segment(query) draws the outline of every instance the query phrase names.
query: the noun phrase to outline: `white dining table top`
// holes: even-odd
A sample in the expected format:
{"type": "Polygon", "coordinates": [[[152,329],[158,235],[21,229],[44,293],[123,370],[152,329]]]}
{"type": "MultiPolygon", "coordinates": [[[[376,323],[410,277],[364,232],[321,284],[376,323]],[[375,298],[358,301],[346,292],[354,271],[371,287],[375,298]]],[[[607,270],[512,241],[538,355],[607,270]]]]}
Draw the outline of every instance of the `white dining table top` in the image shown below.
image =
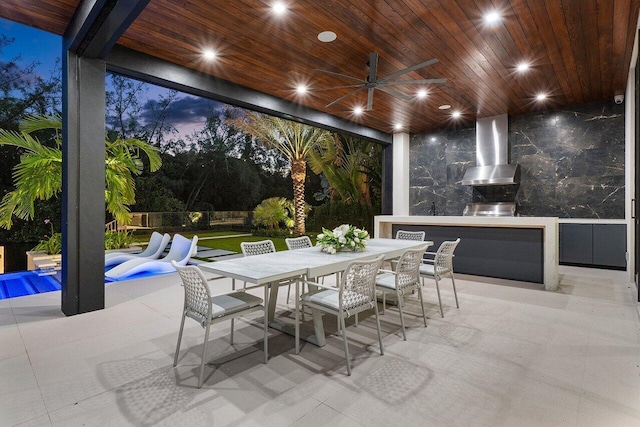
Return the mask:
{"type": "Polygon", "coordinates": [[[359,259],[365,259],[384,254],[386,259],[400,257],[405,250],[427,245],[432,246],[433,242],[377,238],[369,240],[365,251],[359,252],[339,252],[335,254],[329,254],[321,251],[319,246],[295,250],[285,251],[199,264],[200,268],[213,273],[259,285],[277,281],[288,278],[304,275],[315,277],[344,270],[349,262],[359,259]]]}

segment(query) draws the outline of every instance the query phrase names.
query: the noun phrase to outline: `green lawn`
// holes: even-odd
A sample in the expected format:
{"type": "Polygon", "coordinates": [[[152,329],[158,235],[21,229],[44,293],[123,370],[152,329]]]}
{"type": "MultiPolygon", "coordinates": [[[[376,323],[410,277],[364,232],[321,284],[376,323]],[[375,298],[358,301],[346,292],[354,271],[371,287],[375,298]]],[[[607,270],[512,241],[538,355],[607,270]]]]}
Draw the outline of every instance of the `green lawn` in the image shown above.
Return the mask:
{"type": "MultiPolygon", "coordinates": [[[[191,238],[195,235],[199,235],[199,238],[208,237],[213,237],[242,234],[245,234],[245,232],[239,231],[230,231],[201,231],[178,233],[186,237],[191,238]]],[[[147,242],[152,234],[153,230],[136,230],[133,234],[134,242],[147,242]]],[[[174,233],[168,233],[172,235],[176,233],[174,233]]],[[[206,245],[200,245],[203,246],[208,246],[206,245]]]]}
{"type": "Polygon", "coordinates": [[[241,252],[240,245],[241,242],[254,242],[268,239],[273,241],[277,251],[288,250],[284,238],[270,238],[259,236],[242,236],[240,237],[232,237],[224,239],[200,240],[198,241],[198,245],[208,247],[214,249],[220,249],[227,250],[239,253],[241,252]]]}
{"type": "MultiPolygon", "coordinates": [[[[240,243],[245,241],[252,242],[264,240],[272,240],[277,251],[288,250],[284,238],[272,238],[260,236],[242,236],[225,238],[211,239],[202,239],[205,237],[232,236],[247,233],[235,231],[197,231],[191,232],[179,233],[185,237],[190,238],[194,235],[199,235],[198,246],[231,251],[241,254],[240,243]]],[[[151,233],[139,233],[140,229],[134,233],[134,238],[136,242],[147,242],[151,233]]],[[[312,238],[312,243],[315,244],[315,233],[308,235],[312,238]]]]}

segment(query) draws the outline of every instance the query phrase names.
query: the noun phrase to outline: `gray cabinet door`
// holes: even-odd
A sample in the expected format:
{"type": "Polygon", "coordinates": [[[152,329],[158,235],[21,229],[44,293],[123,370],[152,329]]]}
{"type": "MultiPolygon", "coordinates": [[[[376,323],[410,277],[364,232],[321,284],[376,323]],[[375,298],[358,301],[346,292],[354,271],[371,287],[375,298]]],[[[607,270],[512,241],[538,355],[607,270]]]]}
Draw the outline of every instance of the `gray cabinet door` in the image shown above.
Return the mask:
{"type": "Polygon", "coordinates": [[[585,264],[593,264],[593,229],[592,224],[560,224],[561,233],[560,252],[560,263],[585,264]]]}
{"type": "Polygon", "coordinates": [[[619,267],[626,268],[626,225],[622,224],[593,224],[593,264],[601,266],[619,267]]]}

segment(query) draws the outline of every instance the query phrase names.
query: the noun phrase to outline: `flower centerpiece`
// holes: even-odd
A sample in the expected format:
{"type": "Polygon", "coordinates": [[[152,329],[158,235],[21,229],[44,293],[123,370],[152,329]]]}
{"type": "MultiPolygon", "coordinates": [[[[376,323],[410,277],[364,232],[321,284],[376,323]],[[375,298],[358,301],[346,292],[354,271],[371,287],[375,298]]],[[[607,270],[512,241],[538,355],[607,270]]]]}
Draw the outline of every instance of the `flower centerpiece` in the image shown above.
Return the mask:
{"type": "Polygon", "coordinates": [[[348,224],[343,224],[330,231],[324,227],[321,234],[317,235],[316,245],[321,247],[321,250],[330,254],[334,254],[339,251],[344,250],[353,250],[351,251],[365,250],[369,238],[369,234],[367,231],[348,224]]]}

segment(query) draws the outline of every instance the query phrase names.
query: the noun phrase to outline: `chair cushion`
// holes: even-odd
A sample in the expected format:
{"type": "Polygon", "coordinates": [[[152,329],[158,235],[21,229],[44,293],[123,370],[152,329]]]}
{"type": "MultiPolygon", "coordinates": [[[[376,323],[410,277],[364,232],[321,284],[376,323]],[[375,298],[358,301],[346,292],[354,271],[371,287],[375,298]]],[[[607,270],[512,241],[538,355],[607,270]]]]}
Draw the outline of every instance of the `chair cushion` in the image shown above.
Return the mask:
{"type": "Polygon", "coordinates": [[[376,288],[382,288],[394,291],[396,290],[396,278],[394,274],[390,273],[384,273],[376,277],[376,288]]]}
{"type": "Polygon", "coordinates": [[[228,294],[216,296],[212,298],[212,318],[220,317],[226,315],[261,305],[264,301],[262,299],[245,292],[236,292],[228,294]]]}
{"type": "MultiPolygon", "coordinates": [[[[429,277],[434,277],[434,265],[432,264],[422,264],[420,268],[420,275],[431,276],[429,277]]],[[[438,267],[438,273],[440,276],[446,274],[449,270],[443,267],[438,267]]]]}
{"type": "MultiPolygon", "coordinates": [[[[326,307],[337,312],[339,309],[339,293],[338,289],[327,289],[314,293],[309,293],[302,295],[303,303],[306,302],[326,307]]],[[[343,305],[343,309],[347,310],[364,304],[369,303],[369,299],[364,295],[358,294],[351,291],[345,291],[343,296],[348,296],[348,298],[344,298],[351,300],[349,305],[343,305]]]]}

